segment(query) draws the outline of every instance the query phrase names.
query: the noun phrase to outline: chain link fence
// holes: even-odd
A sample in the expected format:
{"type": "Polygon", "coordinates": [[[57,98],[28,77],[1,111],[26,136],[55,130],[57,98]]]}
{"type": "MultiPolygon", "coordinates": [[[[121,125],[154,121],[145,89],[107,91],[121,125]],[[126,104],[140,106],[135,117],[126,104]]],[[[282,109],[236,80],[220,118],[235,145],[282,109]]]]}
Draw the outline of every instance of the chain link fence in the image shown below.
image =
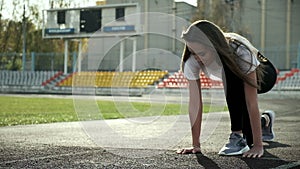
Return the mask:
{"type": "MultiPolygon", "coordinates": [[[[22,71],[20,70],[29,71],[64,71],[64,66],[65,62],[64,57],[64,53],[34,53],[36,52],[27,53],[24,57],[22,53],[11,52],[9,53],[0,53],[0,70],[9,70],[22,71]]],[[[269,58],[278,69],[283,70],[291,69],[300,67],[300,42],[299,45],[291,45],[288,52],[290,56],[287,56],[287,50],[285,46],[271,47],[261,50],[265,56],[269,58]],[[290,67],[286,67],[287,64],[290,67]]],[[[67,71],[72,72],[76,71],[77,59],[77,52],[69,53],[67,63],[67,71]]],[[[120,61],[115,59],[119,57],[113,57],[109,56],[108,58],[104,58],[104,64],[100,65],[99,70],[105,69],[106,70],[111,70],[110,66],[116,67],[119,62],[120,61]]],[[[86,71],[88,66],[87,59],[88,58],[87,53],[82,53],[82,59],[81,61],[82,71],[86,71]]]]}
{"type": "MultiPolygon", "coordinates": [[[[27,71],[63,71],[64,69],[64,54],[62,53],[34,53],[36,52],[27,53],[24,57],[22,53],[17,53],[13,52],[11,53],[0,53],[0,70],[13,70],[18,71],[22,70],[27,71]]],[[[77,53],[73,52],[68,55],[68,62],[67,66],[68,72],[72,72],[73,71],[76,64],[77,53]]]]}

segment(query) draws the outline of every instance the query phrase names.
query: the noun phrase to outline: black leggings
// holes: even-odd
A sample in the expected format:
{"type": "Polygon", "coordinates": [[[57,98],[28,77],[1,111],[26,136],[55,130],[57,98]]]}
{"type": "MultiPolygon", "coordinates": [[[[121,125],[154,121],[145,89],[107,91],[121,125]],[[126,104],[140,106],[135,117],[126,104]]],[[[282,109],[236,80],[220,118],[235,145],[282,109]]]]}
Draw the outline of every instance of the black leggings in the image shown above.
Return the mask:
{"type": "Polygon", "coordinates": [[[266,124],[267,123],[265,118],[261,118],[261,126],[265,126],[266,124]]]}
{"type": "Polygon", "coordinates": [[[244,87],[244,83],[242,79],[239,78],[234,74],[229,69],[224,66],[225,75],[226,79],[223,78],[224,88],[226,96],[227,105],[229,110],[231,123],[231,130],[234,131],[238,131],[242,130],[244,138],[246,138],[247,142],[247,143],[250,147],[253,143],[253,139],[250,121],[249,114],[247,108],[245,97],[244,87]]]}

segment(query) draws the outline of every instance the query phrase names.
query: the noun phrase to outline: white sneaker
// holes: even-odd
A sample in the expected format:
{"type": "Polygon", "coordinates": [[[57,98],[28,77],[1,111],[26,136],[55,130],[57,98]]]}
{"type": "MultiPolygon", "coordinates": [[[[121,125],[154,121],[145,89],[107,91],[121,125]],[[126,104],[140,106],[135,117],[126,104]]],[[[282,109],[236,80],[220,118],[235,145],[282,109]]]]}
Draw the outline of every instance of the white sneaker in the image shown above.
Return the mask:
{"type": "Polygon", "coordinates": [[[275,137],[274,131],[273,130],[273,126],[275,118],[275,114],[274,111],[270,110],[266,110],[263,114],[262,112],[262,115],[267,115],[269,117],[270,121],[268,126],[263,126],[262,129],[262,140],[265,141],[270,141],[274,139],[275,137]]]}
{"type": "Polygon", "coordinates": [[[240,135],[236,133],[231,133],[230,136],[229,141],[230,142],[223,146],[223,147],[219,152],[218,154],[220,155],[224,155],[228,156],[233,155],[240,155],[246,152],[250,149],[246,142],[246,140],[240,135]]]}

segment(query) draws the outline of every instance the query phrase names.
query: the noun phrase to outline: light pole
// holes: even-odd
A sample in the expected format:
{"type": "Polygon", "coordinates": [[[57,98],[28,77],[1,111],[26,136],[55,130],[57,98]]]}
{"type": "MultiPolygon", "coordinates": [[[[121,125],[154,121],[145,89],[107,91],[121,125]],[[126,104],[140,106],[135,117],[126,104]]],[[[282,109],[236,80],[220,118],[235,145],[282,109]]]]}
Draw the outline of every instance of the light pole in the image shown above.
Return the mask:
{"type": "Polygon", "coordinates": [[[235,31],[234,18],[234,4],[235,0],[225,0],[225,3],[230,5],[231,14],[230,23],[230,29],[232,30],[229,30],[234,32],[235,31]]]}
{"type": "Polygon", "coordinates": [[[22,24],[23,40],[23,47],[22,62],[22,70],[25,71],[26,61],[26,25],[25,10],[25,0],[24,0],[23,9],[23,13],[22,24]]]}

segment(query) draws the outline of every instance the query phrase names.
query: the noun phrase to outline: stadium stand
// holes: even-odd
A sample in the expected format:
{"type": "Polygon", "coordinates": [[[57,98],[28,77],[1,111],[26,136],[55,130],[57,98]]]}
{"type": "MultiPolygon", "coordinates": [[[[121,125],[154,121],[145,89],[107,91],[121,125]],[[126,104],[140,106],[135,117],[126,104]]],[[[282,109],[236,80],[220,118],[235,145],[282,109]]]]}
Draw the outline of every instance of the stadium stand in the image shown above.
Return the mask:
{"type": "MultiPolygon", "coordinates": [[[[166,79],[165,79],[157,85],[157,88],[187,88],[188,86],[188,82],[186,78],[184,76],[182,72],[176,72],[172,75],[171,75],[166,79]]],[[[206,77],[204,73],[202,71],[200,75],[201,82],[201,86],[203,89],[218,88],[223,88],[223,83],[219,81],[211,80],[210,78],[206,77]]]]}
{"type": "Polygon", "coordinates": [[[43,81],[42,85],[45,86],[49,84],[51,84],[51,82],[55,82],[56,79],[59,79],[60,76],[63,76],[63,72],[61,71],[58,72],[54,74],[54,75],[49,78],[47,78],[47,79],[43,81]]]}
{"type": "Polygon", "coordinates": [[[5,71],[0,71],[0,85],[3,86],[41,86],[49,79],[58,74],[59,74],[59,72],[51,71],[11,71],[3,70],[5,71]]]}
{"type": "Polygon", "coordinates": [[[168,75],[168,71],[167,71],[146,70],[148,71],[132,72],[107,72],[103,71],[97,72],[76,72],[72,74],[71,74],[64,79],[57,83],[56,86],[67,87],[67,86],[86,87],[106,87],[111,88],[109,87],[115,88],[119,87],[140,88],[145,88],[150,85],[153,85],[168,75]]]}
{"type": "Polygon", "coordinates": [[[294,68],[289,71],[284,71],[280,72],[278,76],[276,85],[274,87],[275,90],[300,90],[300,70],[296,68],[294,68]]]}
{"type": "Polygon", "coordinates": [[[51,71],[17,71],[1,70],[0,73],[0,92],[3,93],[45,93],[52,92],[50,87],[48,86],[44,86],[46,85],[48,80],[58,76],[62,73],[61,72],[51,71]]]}
{"type": "MultiPolygon", "coordinates": [[[[148,70],[136,72],[113,72],[105,71],[83,72],[77,72],[68,74],[64,74],[60,71],[16,71],[0,70],[0,92],[5,93],[15,92],[30,93],[53,93],[72,94],[72,87],[78,87],[84,90],[90,87],[95,88],[97,95],[106,94],[104,95],[113,94],[110,92],[121,93],[123,89],[130,89],[129,95],[141,95],[153,90],[154,89],[179,89],[188,87],[188,82],[182,72],[169,73],[168,71],[148,70]],[[110,90],[114,88],[114,91],[110,90]]],[[[288,71],[278,71],[278,76],[276,84],[272,90],[279,91],[287,91],[300,90],[300,70],[295,68],[288,71]]],[[[223,88],[223,83],[219,81],[213,81],[201,73],[200,76],[202,89],[212,89],[223,88]]],[[[128,94],[128,90],[124,90],[124,94],[128,94]]]]}

